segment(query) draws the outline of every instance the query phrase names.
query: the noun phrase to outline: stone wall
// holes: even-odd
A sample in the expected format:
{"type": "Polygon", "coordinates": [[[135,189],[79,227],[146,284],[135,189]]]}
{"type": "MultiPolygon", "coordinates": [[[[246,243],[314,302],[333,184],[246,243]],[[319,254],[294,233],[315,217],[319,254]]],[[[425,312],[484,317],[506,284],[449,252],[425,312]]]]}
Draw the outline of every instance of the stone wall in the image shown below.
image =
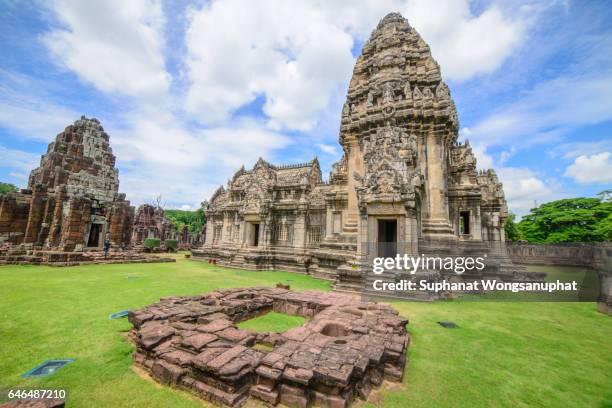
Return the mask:
{"type": "Polygon", "coordinates": [[[593,268],[597,268],[602,263],[605,256],[612,256],[612,243],[579,243],[545,244],[521,243],[507,242],[507,251],[513,262],[521,264],[561,266],[577,266],[593,268]]]}
{"type": "Polygon", "coordinates": [[[558,266],[570,266],[587,267],[596,270],[599,276],[600,286],[600,295],[598,301],[598,310],[604,313],[612,315],[612,242],[602,243],[574,243],[550,244],[507,243],[507,251],[513,262],[523,264],[558,266]]]}

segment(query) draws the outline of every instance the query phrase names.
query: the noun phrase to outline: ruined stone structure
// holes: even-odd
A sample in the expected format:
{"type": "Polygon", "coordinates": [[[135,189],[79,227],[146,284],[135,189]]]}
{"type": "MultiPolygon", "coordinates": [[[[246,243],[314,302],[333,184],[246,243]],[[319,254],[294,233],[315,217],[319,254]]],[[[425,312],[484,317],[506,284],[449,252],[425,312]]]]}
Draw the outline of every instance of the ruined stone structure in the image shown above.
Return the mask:
{"type": "Polygon", "coordinates": [[[139,206],[134,221],[131,241],[134,246],[142,245],[143,241],[148,238],[153,238],[160,239],[162,242],[167,239],[177,239],[176,229],[173,223],[164,213],[162,208],[147,204],[139,206]]]}
{"type": "Polygon", "coordinates": [[[513,269],[504,249],[504,221],[508,214],[502,186],[493,170],[479,171],[470,144],[458,142],[459,123],[454,102],[426,43],[401,15],[392,12],[382,20],[364,45],[355,67],[342,112],[339,140],[345,155],[333,166],[328,183],[323,181],[317,160],[298,165],[276,166],[260,159],[251,170],[240,169],[225,187],[220,187],[210,200],[207,216],[206,242],[200,250],[193,252],[196,258],[216,259],[221,264],[254,269],[278,269],[299,271],[335,281],[337,290],[359,290],[361,283],[363,256],[374,244],[385,243],[395,250],[413,254],[436,253],[489,254],[489,261],[497,272],[513,269]]]}
{"type": "Polygon", "coordinates": [[[188,225],[183,225],[183,226],[178,237],[179,243],[179,248],[183,249],[187,249],[196,248],[204,244],[204,240],[205,228],[204,226],[202,232],[196,233],[190,231],[188,225]]]}
{"type": "Polygon", "coordinates": [[[407,321],[389,306],[370,302],[362,302],[358,297],[339,293],[309,292],[293,292],[286,289],[261,287],[232,289],[212,292],[201,296],[164,298],[159,302],[140,310],[129,312],[129,320],[135,326],[128,337],[136,344],[135,363],[148,371],[157,381],[190,391],[202,398],[215,403],[231,406],[241,405],[250,396],[271,405],[346,407],[357,398],[367,400],[371,390],[385,380],[402,381],[410,337],[406,330],[407,321]],[[310,318],[305,325],[280,333],[259,333],[237,328],[235,324],[272,311],[310,318]]]}
{"type": "Polygon", "coordinates": [[[21,245],[26,247],[69,252],[74,251],[102,249],[107,236],[114,248],[127,247],[130,243],[134,209],[119,191],[118,171],[115,166],[115,157],[109,144],[109,137],[98,120],[82,117],[57,136],[55,141],[49,144],[47,153],[42,156],[40,166],[31,172],[27,189],[0,196],[0,244],[21,245]]]}

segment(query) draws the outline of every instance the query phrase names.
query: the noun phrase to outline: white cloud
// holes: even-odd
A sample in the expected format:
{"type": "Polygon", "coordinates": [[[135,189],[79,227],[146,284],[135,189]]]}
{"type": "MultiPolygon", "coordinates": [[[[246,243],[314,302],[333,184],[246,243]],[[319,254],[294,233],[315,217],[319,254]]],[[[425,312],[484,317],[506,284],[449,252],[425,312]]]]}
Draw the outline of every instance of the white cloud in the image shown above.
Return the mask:
{"type": "Polygon", "coordinates": [[[484,143],[490,146],[516,143],[521,146],[525,146],[557,140],[571,129],[577,127],[601,122],[612,118],[612,73],[603,73],[595,75],[580,75],[562,76],[539,84],[515,102],[502,107],[473,126],[471,126],[471,139],[484,143]]]}
{"type": "Polygon", "coordinates": [[[319,149],[325,153],[332,155],[338,155],[338,151],[336,147],[332,145],[324,144],[316,144],[316,145],[319,149]]]}
{"type": "Polygon", "coordinates": [[[477,75],[493,72],[515,51],[525,38],[529,16],[519,12],[515,18],[504,16],[500,8],[495,5],[490,6],[478,15],[473,15],[468,1],[449,0],[445,1],[416,0],[410,1],[401,9],[412,24],[430,45],[434,56],[440,64],[444,77],[460,81],[469,79],[477,75]]]}
{"type": "Polygon", "coordinates": [[[504,186],[504,190],[509,209],[520,217],[529,212],[530,209],[537,205],[554,199],[559,196],[559,187],[555,180],[543,180],[527,168],[507,167],[502,167],[497,170],[498,175],[504,186]]]}
{"type": "Polygon", "coordinates": [[[188,51],[187,65],[192,83],[187,96],[186,107],[195,117],[204,122],[219,122],[227,119],[232,111],[253,101],[259,95],[265,95],[264,111],[275,128],[285,127],[294,129],[307,130],[313,127],[319,114],[328,104],[332,94],[342,84],[348,82],[353,62],[351,51],[353,43],[351,36],[325,18],[312,3],[306,2],[263,1],[255,3],[245,0],[229,0],[221,2],[214,2],[190,13],[190,24],[186,38],[188,51]]]}
{"type": "Polygon", "coordinates": [[[165,113],[127,115],[124,125],[115,124],[111,119],[102,122],[111,136],[111,144],[118,159],[118,164],[125,170],[120,173],[121,189],[136,204],[150,202],[152,197],[161,194],[168,200],[168,205],[178,209],[182,205],[189,205],[195,208],[238,170],[239,166],[252,164],[260,157],[265,157],[272,161],[275,152],[291,144],[291,139],[279,133],[269,130],[260,122],[253,120],[243,120],[227,126],[206,129],[190,128],[182,121],[174,115],[165,113]]]}
{"type": "Polygon", "coordinates": [[[549,151],[549,155],[554,158],[559,157],[559,156],[565,159],[573,159],[579,156],[590,155],[607,151],[612,151],[612,138],[590,142],[580,142],[566,143],[556,146],[549,151]]]}
{"type": "Polygon", "coordinates": [[[213,169],[236,168],[246,162],[253,161],[260,156],[268,156],[275,150],[285,147],[290,144],[290,139],[281,134],[267,129],[260,123],[254,120],[242,120],[230,125],[204,129],[190,128],[173,114],[158,113],[158,114],[127,116],[127,127],[112,129],[114,142],[119,157],[126,161],[142,161],[163,166],[174,166],[186,169],[209,165],[213,169]]]}
{"type": "Polygon", "coordinates": [[[10,130],[25,138],[30,139],[44,141],[48,141],[56,134],[62,131],[69,124],[79,117],[75,112],[57,105],[39,100],[30,100],[31,104],[24,100],[14,104],[6,100],[0,100],[0,126],[10,130]]]}
{"type": "Polygon", "coordinates": [[[308,130],[315,126],[320,114],[328,105],[333,93],[344,93],[354,63],[351,53],[354,40],[365,41],[379,20],[390,11],[400,10],[431,45],[434,54],[438,59],[447,78],[462,80],[493,71],[513,52],[523,39],[527,25],[525,15],[510,20],[495,6],[488,7],[479,15],[472,15],[468,1],[451,0],[434,2],[420,0],[400,1],[360,2],[347,7],[343,2],[302,0],[289,2],[266,0],[255,3],[247,0],[229,0],[212,3],[191,11],[187,40],[188,55],[187,65],[192,83],[187,95],[186,108],[197,118],[206,123],[224,121],[237,109],[250,103],[261,95],[265,100],[263,110],[273,127],[308,130]]]}
{"type": "Polygon", "coordinates": [[[81,78],[103,91],[134,96],[142,100],[163,95],[169,87],[170,77],[165,69],[162,51],[163,41],[162,33],[164,18],[160,0],[96,0],[90,1],[68,0],[57,0],[52,3],[52,9],[63,26],[44,34],[43,39],[58,64],[64,66],[73,71],[81,78]]]}
{"type": "MultiPolygon", "coordinates": [[[[358,2],[347,7],[345,2],[333,1],[230,0],[207,2],[200,8],[191,8],[187,14],[184,64],[171,78],[164,63],[165,18],[159,0],[103,1],[56,0],[51,7],[62,26],[44,34],[43,39],[58,64],[76,73],[80,78],[112,96],[127,95],[135,97],[134,106],[115,117],[101,118],[108,131],[120,165],[122,189],[134,203],[148,202],[153,195],[162,194],[175,209],[185,205],[196,206],[207,197],[241,165],[252,163],[261,155],[272,162],[278,152],[297,140],[311,140],[310,149],[318,149],[331,156],[339,151],[330,139],[315,133],[336,135],[340,110],[354,63],[352,52],[355,43],[365,41],[380,19],[390,11],[400,11],[430,44],[446,78],[464,80],[495,71],[521,45],[529,24],[525,13],[507,14],[495,5],[485,5],[476,15],[467,0],[446,0],[434,3],[423,0],[390,0],[358,2]],[[251,119],[258,114],[244,109],[238,118],[231,115],[256,100],[262,100],[263,118],[251,119]],[[172,112],[156,111],[169,99],[183,99],[185,104],[172,112]],[[170,90],[171,80],[182,82],[185,74],[188,81],[184,96],[179,88],[170,90]],[[312,133],[296,133],[290,138],[280,133],[283,128],[312,133]]],[[[50,104],[48,118],[56,116],[61,123],[53,133],[44,132],[45,139],[59,131],[79,116],[69,111],[56,113],[50,104]]],[[[492,167],[492,158],[486,154],[486,144],[474,144],[480,167],[492,167]]],[[[5,122],[20,113],[7,111],[5,122]]],[[[276,162],[288,162],[286,156],[276,162]]]]}
{"type": "Polygon", "coordinates": [[[38,155],[23,151],[9,148],[0,145],[0,167],[10,168],[24,172],[28,172],[37,167],[40,161],[40,155],[38,155]]]}
{"type": "Polygon", "coordinates": [[[0,127],[4,128],[24,139],[43,141],[49,141],[56,134],[60,132],[69,124],[79,117],[79,114],[72,110],[49,101],[49,96],[44,89],[45,84],[40,81],[28,76],[16,74],[8,71],[0,70],[0,127]]]}
{"type": "Polygon", "coordinates": [[[568,166],[564,174],[567,177],[571,177],[576,181],[583,184],[596,183],[612,183],[612,154],[609,152],[601,152],[603,153],[594,154],[590,156],[582,155],[576,158],[572,164],[568,166]]]}

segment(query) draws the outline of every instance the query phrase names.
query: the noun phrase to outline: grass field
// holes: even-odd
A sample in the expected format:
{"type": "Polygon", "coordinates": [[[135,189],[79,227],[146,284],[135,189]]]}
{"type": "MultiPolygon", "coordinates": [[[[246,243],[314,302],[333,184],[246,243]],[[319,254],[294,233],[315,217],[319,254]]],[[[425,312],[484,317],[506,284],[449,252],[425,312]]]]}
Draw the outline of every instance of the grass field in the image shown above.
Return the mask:
{"type": "Polygon", "coordinates": [[[274,312],[270,312],[265,315],[253,318],[240,323],[236,326],[240,328],[256,332],[272,332],[279,333],[284,332],[292,328],[301,326],[306,322],[305,318],[298,316],[293,316],[274,312]]]}
{"type": "MultiPolygon", "coordinates": [[[[63,388],[69,391],[69,407],[200,407],[203,403],[188,394],[157,385],[140,377],[131,370],[131,346],[121,334],[131,327],[126,319],[108,320],[108,314],[121,310],[138,308],[154,302],[163,296],[196,294],[224,287],[267,285],[283,282],[298,290],[330,290],[329,283],[292,273],[239,271],[181,258],[174,264],[101,265],[61,268],[38,266],[0,266],[0,387],[63,388]],[[19,375],[50,358],[77,358],[74,362],[47,378],[25,379],[19,375]]],[[[597,313],[593,303],[476,302],[459,301],[440,303],[393,303],[401,314],[409,317],[412,338],[404,385],[387,387],[375,399],[376,406],[401,407],[548,406],[569,407],[597,407],[612,406],[612,318],[597,313]],[[448,319],[460,325],[455,329],[444,329],[435,322],[448,319]]],[[[259,323],[260,327],[268,327],[269,322],[259,323]]]]}

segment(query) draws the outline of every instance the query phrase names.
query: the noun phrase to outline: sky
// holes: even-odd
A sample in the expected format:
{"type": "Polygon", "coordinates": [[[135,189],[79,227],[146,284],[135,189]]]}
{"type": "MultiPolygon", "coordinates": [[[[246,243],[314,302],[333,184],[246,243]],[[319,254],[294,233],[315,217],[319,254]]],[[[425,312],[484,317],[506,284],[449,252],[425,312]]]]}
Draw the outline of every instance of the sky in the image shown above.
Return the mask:
{"type": "Polygon", "coordinates": [[[457,105],[461,124],[460,139],[471,141],[480,169],[494,168],[503,183],[510,211],[522,216],[535,205],[560,198],[591,197],[612,186],[612,9],[607,1],[555,1],[379,0],[346,2],[339,0],[225,0],[221,1],[145,0],[61,0],[38,1],[0,0],[0,180],[25,188],[28,176],[57,134],[82,115],[98,118],[109,135],[120,172],[120,188],[135,205],[151,202],[160,194],[169,208],[195,209],[244,164],[248,169],[260,156],[275,164],[301,163],[318,157],[325,175],[342,154],[338,139],[341,109],[356,59],[378,21],[391,11],[400,11],[430,46],[457,105]]]}

